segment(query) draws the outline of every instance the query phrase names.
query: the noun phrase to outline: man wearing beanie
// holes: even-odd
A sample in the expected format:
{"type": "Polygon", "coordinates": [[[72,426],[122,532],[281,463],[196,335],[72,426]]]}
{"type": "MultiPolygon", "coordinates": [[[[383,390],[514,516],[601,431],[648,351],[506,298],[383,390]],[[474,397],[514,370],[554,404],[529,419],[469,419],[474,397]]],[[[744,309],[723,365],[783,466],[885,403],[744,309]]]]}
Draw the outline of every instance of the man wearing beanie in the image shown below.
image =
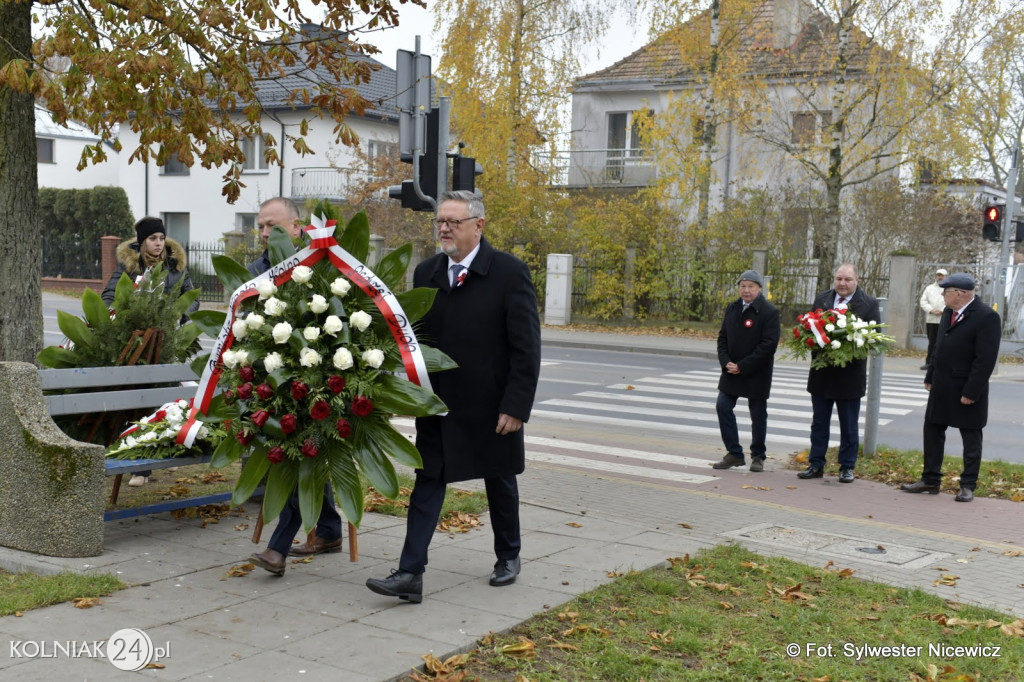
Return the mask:
{"type": "Polygon", "coordinates": [[[712,466],[716,469],[726,469],[745,465],[744,452],[740,441],[734,410],[738,397],[746,397],[751,421],[750,472],[761,472],[766,454],[767,404],[772,380],[774,359],[780,336],[780,312],[762,295],[762,277],[752,269],[742,273],[738,281],[739,297],[726,307],[717,342],[717,352],[722,371],[718,386],[719,391],[716,406],[722,440],[727,451],[722,460],[712,466]]]}
{"type": "Polygon", "coordinates": [[[955,501],[968,503],[973,499],[982,456],[982,429],[987,424],[989,379],[997,362],[1001,336],[1001,323],[999,315],[975,296],[975,281],[968,273],[952,273],[941,282],[946,307],[939,324],[938,337],[932,362],[927,369],[924,384],[929,393],[924,422],[923,443],[923,472],[919,481],[901,486],[904,492],[937,494],[940,489],[946,430],[950,426],[959,428],[963,443],[963,468],[955,501]]]}

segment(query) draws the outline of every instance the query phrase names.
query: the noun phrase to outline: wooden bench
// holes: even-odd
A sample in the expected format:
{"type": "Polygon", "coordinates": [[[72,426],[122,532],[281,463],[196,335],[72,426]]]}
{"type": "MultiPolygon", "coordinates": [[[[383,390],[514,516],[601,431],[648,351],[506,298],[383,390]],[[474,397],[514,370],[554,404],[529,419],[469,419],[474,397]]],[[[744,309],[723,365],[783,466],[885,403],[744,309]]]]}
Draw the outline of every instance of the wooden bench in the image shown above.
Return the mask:
{"type": "MultiPolygon", "coordinates": [[[[62,391],[45,396],[47,410],[52,417],[82,414],[99,415],[114,415],[119,430],[128,421],[140,419],[166,403],[190,397],[194,392],[191,388],[180,386],[181,382],[194,381],[198,378],[187,363],[38,370],[42,391],[62,391]],[[154,386],[157,384],[173,384],[168,386],[154,386]]],[[[114,477],[109,506],[116,504],[123,476],[134,472],[209,463],[210,453],[189,457],[120,460],[108,458],[104,459],[105,475],[114,477]]],[[[230,491],[186,498],[169,500],[127,508],[104,510],[104,521],[108,521],[226,502],[233,496],[230,491]]],[[[358,561],[357,529],[349,522],[349,554],[352,561],[358,561]]],[[[262,512],[253,536],[253,543],[259,542],[262,525],[262,512]]],[[[316,528],[307,535],[307,542],[313,542],[316,528]]]]}
{"type": "MultiPolygon", "coordinates": [[[[111,415],[121,424],[150,414],[165,403],[190,397],[194,389],[181,386],[181,382],[196,381],[197,377],[187,364],[158,364],[115,367],[103,367],[39,370],[39,379],[44,392],[62,391],[45,395],[47,410],[52,417],[82,414],[111,415]]],[[[123,476],[134,472],[209,463],[210,454],[187,457],[120,460],[107,458],[104,462],[106,476],[114,476],[109,505],[116,504],[123,476]]],[[[106,510],[103,515],[106,521],[225,502],[231,499],[231,491],[207,495],[157,502],[130,508],[106,510]]]]}

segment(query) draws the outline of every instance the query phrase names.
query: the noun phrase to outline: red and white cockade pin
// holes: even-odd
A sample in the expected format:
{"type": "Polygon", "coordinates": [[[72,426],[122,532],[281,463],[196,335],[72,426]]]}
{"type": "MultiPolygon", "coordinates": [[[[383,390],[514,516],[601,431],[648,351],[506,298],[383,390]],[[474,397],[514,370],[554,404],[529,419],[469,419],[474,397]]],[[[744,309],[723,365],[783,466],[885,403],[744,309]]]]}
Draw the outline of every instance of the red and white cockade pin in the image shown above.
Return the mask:
{"type": "Polygon", "coordinates": [[[744,320],[744,326],[748,328],[749,328],[753,326],[753,320],[751,319],[748,319],[744,320]]]}

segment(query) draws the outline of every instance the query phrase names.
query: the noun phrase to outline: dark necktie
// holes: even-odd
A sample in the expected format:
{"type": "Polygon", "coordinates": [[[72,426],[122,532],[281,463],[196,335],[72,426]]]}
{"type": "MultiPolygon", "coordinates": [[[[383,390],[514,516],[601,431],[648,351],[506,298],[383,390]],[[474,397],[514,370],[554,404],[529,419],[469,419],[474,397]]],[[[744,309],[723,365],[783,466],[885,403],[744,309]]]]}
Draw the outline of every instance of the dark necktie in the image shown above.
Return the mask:
{"type": "Polygon", "coordinates": [[[962,318],[962,312],[956,312],[953,314],[953,318],[950,326],[953,326],[957,324],[962,318]]]}
{"type": "Polygon", "coordinates": [[[452,276],[452,287],[458,287],[463,285],[467,275],[467,271],[464,265],[458,264],[454,264],[451,266],[452,276]]]}

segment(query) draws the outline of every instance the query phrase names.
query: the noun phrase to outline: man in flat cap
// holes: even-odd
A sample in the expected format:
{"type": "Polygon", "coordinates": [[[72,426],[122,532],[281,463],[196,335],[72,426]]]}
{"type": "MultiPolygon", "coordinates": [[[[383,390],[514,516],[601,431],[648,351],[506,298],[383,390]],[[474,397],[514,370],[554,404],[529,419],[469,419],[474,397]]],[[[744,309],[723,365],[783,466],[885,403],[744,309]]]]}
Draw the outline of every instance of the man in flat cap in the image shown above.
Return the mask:
{"type": "Polygon", "coordinates": [[[920,369],[926,369],[932,360],[940,318],[945,307],[941,285],[942,280],[948,275],[948,271],[942,267],[935,271],[935,281],[925,287],[919,299],[919,306],[925,314],[926,328],[928,343],[925,363],[920,369]]]}
{"type": "Polygon", "coordinates": [[[744,451],[740,442],[734,409],[739,396],[747,399],[751,422],[750,471],[761,472],[766,454],[767,406],[772,379],[774,358],[780,337],[780,312],[762,295],[762,278],[754,269],[742,273],[738,281],[739,297],[726,307],[717,343],[717,352],[722,371],[718,386],[719,392],[716,405],[722,439],[727,452],[721,461],[712,465],[716,469],[726,469],[745,465],[744,451]]]}
{"type": "Polygon", "coordinates": [[[929,393],[923,428],[923,472],[920,481],[900,486],[904,492],[937,494],[940,489],[946,430],[950,426],[959,428],[963,443],[963,468],[955,501],[972,502],[982,457],[982,429],[987,424],[989,379],[997,361],[1001,335],[1000,315],[975,297],[975,281],[969,274],[960,272],[949,275],[941,282],[946,308],[939,324],[938,337],[932,362],[927,369],[924,384],[929,393]]]}

